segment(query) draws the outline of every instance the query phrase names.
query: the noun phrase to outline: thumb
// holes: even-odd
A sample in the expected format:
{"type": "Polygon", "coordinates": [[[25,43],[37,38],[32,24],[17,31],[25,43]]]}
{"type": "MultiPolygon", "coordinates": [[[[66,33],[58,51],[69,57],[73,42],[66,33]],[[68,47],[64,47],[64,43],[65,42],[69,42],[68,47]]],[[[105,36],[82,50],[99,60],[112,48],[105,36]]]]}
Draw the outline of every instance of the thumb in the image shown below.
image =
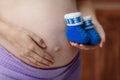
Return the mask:
{"type": "Polygon", "coordinates": [[[32,33],[29,35],[32,40],[39,46],[42,48],[46,48],[47,47],[45,43],[42,38],[41,38],[35,34],[33,33],[32,33]]]}

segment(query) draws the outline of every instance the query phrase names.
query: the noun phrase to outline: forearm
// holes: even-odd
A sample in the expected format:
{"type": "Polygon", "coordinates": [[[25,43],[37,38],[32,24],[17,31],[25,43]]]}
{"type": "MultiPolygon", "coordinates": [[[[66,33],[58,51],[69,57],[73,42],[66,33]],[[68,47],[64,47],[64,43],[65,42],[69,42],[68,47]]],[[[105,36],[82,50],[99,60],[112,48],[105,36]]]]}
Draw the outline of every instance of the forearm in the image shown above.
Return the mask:
{"type": "Polygon", "coordinates": [[[4,37],[4,38],[8,36],[6,35],[8,35],[10,31],[10,27],[6,24],[4,22],[0,21],[0,36],[4,37]]]}
{"type": "Polygon", "coordinates": [[[95,14],[95,10],[91,1],[89,0],[77,0],[77,6],[80,11],[82,14],[82,16],[86,16],[91,15],[93,19],[93,22],[98,22],[95,14]]]}

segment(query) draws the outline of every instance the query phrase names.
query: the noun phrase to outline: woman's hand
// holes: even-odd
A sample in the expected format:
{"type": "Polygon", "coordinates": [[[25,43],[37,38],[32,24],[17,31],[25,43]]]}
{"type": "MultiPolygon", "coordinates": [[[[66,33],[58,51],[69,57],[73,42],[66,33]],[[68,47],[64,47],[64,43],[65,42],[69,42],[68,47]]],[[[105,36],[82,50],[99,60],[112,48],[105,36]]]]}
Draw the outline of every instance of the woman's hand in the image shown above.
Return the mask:
{"type": "Polygon", "coordinates": [[[99,45],[101,47],[102,47],[105,41],[105,33],[103,29],[101,24],[100,23],[96,21],[97,22],[93,22],[93,23],[95,27],[95,28],[101,37],[101,41],[99,45]]]}
{"type": "Polygon", "coordinates": [[[18,51],[18,53],[17,54],[13,53],[12,54],[24,62],[34,67],[41,68],[46,68],[53,64],[54,61],[51,55],[48,54],[50,53],[47,53],[44,49],[47,47],[43,40],[38,36],[30,31],[23,29],[24,28],[11,27],[11,30],[10,28],[8,35],[7,33],[7,37],[6,37],[9,42],[13,45],[16,51],[18,51]]]}
{"type": "MultiPolygon", "coordinates": [[[[95,28],[101,37],[101,41],[99,45],[101,47],[102,47],[104,42],[105,42],[105,33],[101,25],[97,22],[93,22],[95,27],[95,28]]],[[[97,46],[98,45],[94,46],[90,45],[79,44],[71,42],[70,43],[71,45],[80,49],[87,50],[95,49],[97,46]]]]}

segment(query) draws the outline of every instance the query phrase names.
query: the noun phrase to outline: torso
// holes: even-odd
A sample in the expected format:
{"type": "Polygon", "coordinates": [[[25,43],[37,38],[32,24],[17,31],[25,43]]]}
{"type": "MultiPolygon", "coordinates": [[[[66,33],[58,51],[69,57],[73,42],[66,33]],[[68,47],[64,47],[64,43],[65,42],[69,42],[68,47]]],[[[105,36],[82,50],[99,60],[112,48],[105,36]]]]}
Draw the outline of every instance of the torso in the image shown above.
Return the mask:
{"type": "MultiPolygon", "coordinates": [[[[66,38],[65,33],[65,29],[66,27],[64,21],[64,14],[71,12],[76,12],[77,10],[75,0],[0,0],[0,18],[6,22],[12,25],[19,27],[23,27],[35,33],[43,39],[47,45],[47,47],[46,51],[47,51],[54,57],[55,61],[55,62],[50,68],[63,66],[69,63],[74,57],[76,55],[77,49],[71,46],[70,45],[66,38]],[[58,51],[57,49],[58,47],[58,51]]],[[[9,45],[9,47],[13,47],[11,46],[9,45]]]]}

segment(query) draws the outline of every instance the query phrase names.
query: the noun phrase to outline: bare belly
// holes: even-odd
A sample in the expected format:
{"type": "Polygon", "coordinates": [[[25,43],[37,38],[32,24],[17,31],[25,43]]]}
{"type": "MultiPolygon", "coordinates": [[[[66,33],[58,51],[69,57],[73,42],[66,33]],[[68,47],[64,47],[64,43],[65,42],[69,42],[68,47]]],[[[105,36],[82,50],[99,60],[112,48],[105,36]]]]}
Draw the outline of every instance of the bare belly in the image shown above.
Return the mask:
{"type": "MultiPolygon", "coordinates": [[[[47,47],[46,51],[47,51],[54,57],[55,61],[55,62],[50,68],[63,66],[67,64],[73,59],[76,54],[77,50],[71,46],[70,45],[67,40],[65,34],[65,29],[66,27],[64,21],[64,17],[63,19],[64,14],[71,12],[73,12],[77,11],[76,7],[75,0],[39,0],[4,0],[0,0],[1,1],[0,6],[0,18],[7,23],[11,25],[19,27],[23,27],[35,33],[43,39],[47,45],[47,47]]],[[[1,40],[3,38],[0,38],[0,39],[3,43],[7,43],[4,40],[1,40]]],[[[12,45],[10,45],[8,46],[12,48],[12,45]]],[[[9,44],[5,44],[7,45],[9,44]]]]}

